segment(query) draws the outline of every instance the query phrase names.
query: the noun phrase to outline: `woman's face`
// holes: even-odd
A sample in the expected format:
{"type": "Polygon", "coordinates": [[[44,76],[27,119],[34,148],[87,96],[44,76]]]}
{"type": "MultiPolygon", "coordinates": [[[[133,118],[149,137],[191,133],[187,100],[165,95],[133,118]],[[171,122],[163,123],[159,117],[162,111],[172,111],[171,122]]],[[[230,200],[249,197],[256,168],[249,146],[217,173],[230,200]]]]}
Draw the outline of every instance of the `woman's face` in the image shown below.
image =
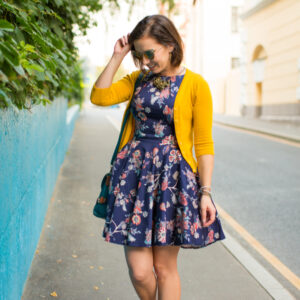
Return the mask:
{"type": "Polygon", "coordinates": [[[133,42],[135,50],[136,51],[140,53],[142,53],[145,51],[152,49],[154,50],[154,55],[153,59],[150,59],[145,56],[147,55],[143,55],[141,59],[143,66],[148,66],[152,73],[159,73],[163,71],[164,71],[168,72],[171,67],[170,60],[170,53],[173,49],[173,46],[162,46],[164,45],[158,43],[153,39],[149,37],[143,37],[143,38],[136,40],[133,42]]]}

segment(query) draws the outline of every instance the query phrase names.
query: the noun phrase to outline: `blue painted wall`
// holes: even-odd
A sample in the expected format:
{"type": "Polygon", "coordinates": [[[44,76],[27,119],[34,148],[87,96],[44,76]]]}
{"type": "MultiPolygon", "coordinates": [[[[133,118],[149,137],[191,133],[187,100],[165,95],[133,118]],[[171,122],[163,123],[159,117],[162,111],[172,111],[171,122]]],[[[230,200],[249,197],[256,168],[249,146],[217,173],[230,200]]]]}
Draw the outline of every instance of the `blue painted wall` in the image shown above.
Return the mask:
{"type": "Polygon", "coordinates": [[[79,106],[75,105],[68,109],[67,99],[57,99],[47,106],[39,105],[32,108],[30,112],[25,110],[19,111],[12,108],[0,112],[0,300],[14,300],[21,299],[23,289],[40,235],[48,205],[53,192],[60,167],[63,161],[73,132],[74,124],[79,114],[79,106]]]}

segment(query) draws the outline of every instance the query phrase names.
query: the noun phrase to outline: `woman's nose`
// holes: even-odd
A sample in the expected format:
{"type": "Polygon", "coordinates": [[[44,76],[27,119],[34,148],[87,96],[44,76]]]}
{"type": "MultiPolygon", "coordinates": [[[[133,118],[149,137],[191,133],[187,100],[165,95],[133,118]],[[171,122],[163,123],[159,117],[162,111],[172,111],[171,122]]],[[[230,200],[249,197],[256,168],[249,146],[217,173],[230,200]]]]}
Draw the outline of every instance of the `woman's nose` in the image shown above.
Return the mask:
{"type": "Polygon", "coordinates": [[[146,65],[151,61],[144,55],[143,55],[142,62],[145,66],[146,65]]]}

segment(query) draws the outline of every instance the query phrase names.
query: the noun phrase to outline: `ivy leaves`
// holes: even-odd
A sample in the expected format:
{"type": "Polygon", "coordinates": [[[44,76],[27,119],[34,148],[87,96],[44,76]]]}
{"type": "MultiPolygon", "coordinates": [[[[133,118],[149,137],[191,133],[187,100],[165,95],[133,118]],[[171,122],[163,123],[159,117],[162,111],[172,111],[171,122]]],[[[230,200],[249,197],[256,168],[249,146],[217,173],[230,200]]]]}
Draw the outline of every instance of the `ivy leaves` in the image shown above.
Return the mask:
{"type": "Polygon", "coordinates": [[[33,104],[50,103],[57,97],[61,96],[73,101],[82,102],[82,85],[73,83],[82,80],[82,71],[77,60],[77,49],[73,42],[74,35],[71,29],[74,24],[81,24],[78,30],[85,31],[89,26],[90,20],[89,13],[97,11],[102,8],[98,0],[57,0],[53,1],[43,0],[0,1],[0,108],[14,106],[20,109],[30,109],[33,104]],[[81,11],[82,6],[86,6],[87,14],[81,11]]]}

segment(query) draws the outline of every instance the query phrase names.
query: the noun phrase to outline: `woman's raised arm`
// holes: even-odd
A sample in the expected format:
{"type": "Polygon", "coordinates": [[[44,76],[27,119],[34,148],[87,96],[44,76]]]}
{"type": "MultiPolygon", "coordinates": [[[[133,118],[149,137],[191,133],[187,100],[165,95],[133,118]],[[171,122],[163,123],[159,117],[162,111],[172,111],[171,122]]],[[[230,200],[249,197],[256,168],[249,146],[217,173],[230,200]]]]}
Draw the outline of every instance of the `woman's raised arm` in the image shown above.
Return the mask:
{"type": "Polygon", "coordinates": [[[99,76],[94,84],[90,95],[90,99],[92,103],[100,106],[107,106],[119,103],[128,100],[134,88],[134,83],[137,76],[138,70],[132,73],[127,75],[120,80],[114,83],[112,83],[115,74],[124,58],[130,50],[131,46],[128,42],[129,33],[128,35],[118,39],[114,47],[114,52],[111,58],[105,68],[99,76]]]}

